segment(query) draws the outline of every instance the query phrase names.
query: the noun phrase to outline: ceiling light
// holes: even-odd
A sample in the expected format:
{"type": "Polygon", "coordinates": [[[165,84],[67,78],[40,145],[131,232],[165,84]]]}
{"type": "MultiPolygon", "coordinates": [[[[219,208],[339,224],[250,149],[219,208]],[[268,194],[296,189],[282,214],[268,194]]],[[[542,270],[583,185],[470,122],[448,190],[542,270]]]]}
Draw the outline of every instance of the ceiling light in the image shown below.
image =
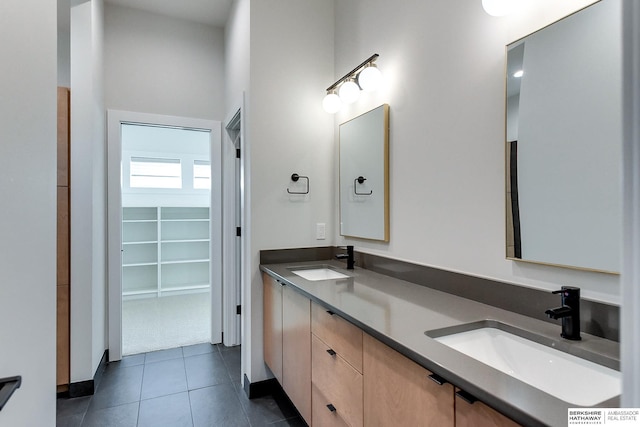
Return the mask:
{"type": "Polygon", "coordinates": [[[513,73],[513,77],[518,78],[522,77],[524,73],[524,71],[523,70],[519,70],[513,73]]]}

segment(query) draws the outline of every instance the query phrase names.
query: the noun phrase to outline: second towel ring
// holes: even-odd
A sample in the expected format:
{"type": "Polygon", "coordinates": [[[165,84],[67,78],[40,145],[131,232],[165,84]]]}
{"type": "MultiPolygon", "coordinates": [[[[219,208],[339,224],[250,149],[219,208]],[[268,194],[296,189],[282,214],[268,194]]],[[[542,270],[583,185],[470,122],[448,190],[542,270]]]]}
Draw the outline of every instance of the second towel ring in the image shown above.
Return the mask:
{"type": "Polygon", "coordinates": [[[301,195],[308,194],[310,190],[310,181],[308,177],[306,176],[302,176],[296,173],[291,174],[291,179],[293,182],[297,182],[300,178],[305,179],[306,179],[306,191],[302,192],[292,191],[291,192],[289,188],[287,188],[287,192],[290,194],[297,194],[301,195]]]}
{"type": "Polygon", "coordinates": [[[354,180],[354,194],[359,195],[364,195],[368,196],[372,194],[373,193],[372,189],[370,192],[366,193],[359,193],[356,188],[357,184],[363,184],[365,180],[367,179],[362,176],[360,176],[355,179],[354,180]]]}

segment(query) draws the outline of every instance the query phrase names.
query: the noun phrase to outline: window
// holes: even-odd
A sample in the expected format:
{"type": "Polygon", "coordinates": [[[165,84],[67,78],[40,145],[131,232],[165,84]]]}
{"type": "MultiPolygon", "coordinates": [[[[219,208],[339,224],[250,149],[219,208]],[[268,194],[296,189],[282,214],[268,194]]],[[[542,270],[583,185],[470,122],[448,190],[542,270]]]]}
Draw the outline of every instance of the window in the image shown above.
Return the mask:
{"type": "Polygon", "coordinates": [[[178,189],[182,188],[182,184],[181,163],[179,159],[154,158],[138,157],[131,157],[130,168],[130,188],[165,188],[178,189]]]}
{"type": "Polygon", "coordinates": [[[210,161],[200,160],[194,160],[193,171],[193,178],[194,176],[193,185],[194,189],[211,189],[211,170],[210,161]]]}

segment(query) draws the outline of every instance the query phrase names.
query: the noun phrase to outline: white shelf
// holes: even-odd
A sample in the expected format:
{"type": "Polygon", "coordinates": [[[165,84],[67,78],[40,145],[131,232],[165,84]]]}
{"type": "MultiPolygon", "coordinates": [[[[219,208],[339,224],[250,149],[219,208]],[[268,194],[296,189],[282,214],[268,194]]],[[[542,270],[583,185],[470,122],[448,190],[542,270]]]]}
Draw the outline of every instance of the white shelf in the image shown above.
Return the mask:
{"type": "Polygon", "coordinates": [[[177,264],[201,263],[207,263],[211,260],[207,259],[203,259],[197,260],[198,259],[194,259],[190,260],[184,260],[166,261],[162,261],[161,263],[162,265],[177,264]]]}
{"type": "Polygon", "coordinates": [[[131,263],[125,264],[123,263],[122,267],[133,267],[144,266],[157,265],[157,262],[149,262],[147,263],[131,263]]]}
{"type": "Polygon", "coordinates": [[[175,240],[162,240],[159,242],[164,243],[181,243],[200,242],[208,242],[211,240],[207,239],[177,239],[175,240]]]}
{"type": "Polygon", "coordinates": [[[155,295],[160,296],[165,293],[193,292],[210,288],[210,247],[209,207],[123,207],[123,296],[130,297],[155,295]]]}
{"type": "Polygon", "coordinates": [[[174,292],[188,290],[200,290],[209,289],[210,285],[208,284],[196,284],[194,285],[180,287],[164,288],[163,288],[162,292],[174,292]]]}
{"type": "Polygon", "coordinates": [[[161,219],[161,222],[168,222],[166,223],[173,222],[209,222],[209,220],[207,219],[161,219]]]}

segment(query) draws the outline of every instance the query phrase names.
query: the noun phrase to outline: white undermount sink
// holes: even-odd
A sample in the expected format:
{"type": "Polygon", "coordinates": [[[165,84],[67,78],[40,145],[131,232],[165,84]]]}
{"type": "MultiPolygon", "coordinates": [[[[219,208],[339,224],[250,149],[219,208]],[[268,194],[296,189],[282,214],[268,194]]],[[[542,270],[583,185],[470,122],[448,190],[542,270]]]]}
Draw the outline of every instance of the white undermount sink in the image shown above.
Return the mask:
{"type": "Polygon", "coordinates": [[[331,280],[347,278],[350,277],[332,269],[325,267],[321,267],[317,268],[309,268],[291,269],[291,272],[307,280],[312,281],[331,280]]]}
{"type": "MultiPolygon", "coordinates": [[[[459,332],[444,333],[440,330],[426,332],[427,335],[444,344],[477,360],[573,405],[580,406],[593,406],[621,394],[621,375],[618,371],[522,337],[493,326],[483,326],[481,321],[459,332]]],[[[499,325],[505,325],[498,322],[493,322],[499,325]]]]}

